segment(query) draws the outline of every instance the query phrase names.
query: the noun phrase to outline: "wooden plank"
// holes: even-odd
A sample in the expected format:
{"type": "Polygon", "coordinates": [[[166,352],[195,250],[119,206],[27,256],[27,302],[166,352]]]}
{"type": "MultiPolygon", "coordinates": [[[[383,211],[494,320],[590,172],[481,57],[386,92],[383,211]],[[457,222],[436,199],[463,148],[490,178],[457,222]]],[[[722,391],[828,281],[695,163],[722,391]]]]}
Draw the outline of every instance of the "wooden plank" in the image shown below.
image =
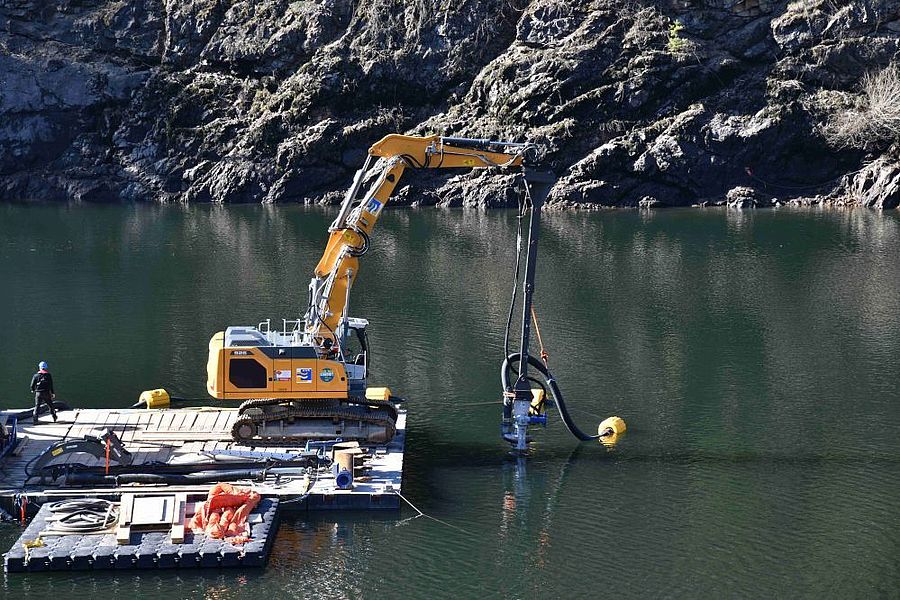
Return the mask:
{"type": "Polygon", "coordinates": [[[184,442],[191,441],[199,441],[206,440],[210,441],[227,440],[231,440],[231,434],[227,432],[215,433],[205,432],[183,431],[174,430],[176,431],[164,431],[148,432],[145,438],[149,441],[169,441],[173,442],[180,441],[184,442]]]}
{"type": "Polygon", "coordinates": [[[166,429],[170,429],[171,424],[175,416],[175,411],[164,411],[161,416],[154,431],[158,431],[166,429]]]}
{"type": "Polygon", "coordinates": [[[226,416],[225,427],[229,432],[234,423],[238,417],[238,411],[228,411],[223,413],[226,416]]]}
{"type": "Polygon", "coordinates": [[[17,445],[11,452],[11,456],[19,456],[23,455],[25,450],[28,446],[32,439],[26,436],[22,438],[18,441],[17,445]]]}
{"type": "Polygon", "coordinates": [[[185,418],[182,424],[178,429],[182,431],[187,430],[192,431],[194,430],[194,426],[200,413],[194,410],[193,414],[189,413],[185,415],[185,418]]]}
{"type": "Polygon", "coordinates": [[[128,438],[129,430],[128,423],[132,416],[128,414],[121,414],[117,420],[116,427],[113,431],[117,436],[124,444],[128,438]]]}
{"type": "Polygon", "coordinates": [[[224,411],[219,412],[212,431],[217,433],[223,431],[230,431],[230,427],[227,422],[228,420],[228,413],[224,411]]]}
{"type": "Polygon", "coordinates": [[[123,443],[131,443],[134,439],[137,426],[141,416],[140,414],[128,414],[126,421],[122,439],[120,438],[123,443]]]}
{"type": "Polygon", "coordinates": [[[116,540],[118,545],[127,545],[130,541],[130,537],[131,529],[130,525],[131,521],[131,512],[133,505],[134,495],[130,493],[123,493],[120,502],[118,526],[116,530],[116,540]]]}
{"type": "Polygon", "coordinates": [[[198,411],[191,411],[185,413],[183,421],[179,427],[179,430],[186,431],[193,430],[193,425],[196,420],[198,415],[198,411]]]}
{"type": "Polygon", "coordinates": [[[221,412],[204,411],[200,420],[197,425],[197,430],[208,431],[214,431],[214,427],[217,419],[221,412]]]}
{"type": "Polygon", "coordinates": [[[97,411],[85,409],[77,411],[72,420],[72,427],[70,431],[70,435],[80,437],[84,434],[80,432],[94,425],[92,415],[97,411]]]}
{"type": "Polygon", "coordinates": [[[185,533],[185,526],[187,499],[187,493],[179,493],[175,495],[175,508],[173,514],[171,533],[171,542],[177,544],[184,543],[185,533]]]}
{"type": "Polygon", "coordinates": [[[135,439],[142,439],[143,434],[145,430],[149,427],[153,418],[153,414],[149,411],[144,411],[140,417],[138,428],[136,432],[135,439]]]}
{"type": "Polygon", "coordinates": [[[198,440],[194,441],[189,441],[182,445],[180,449],[182,453],[199,453],[203,452],[203,449],[206,442],[205,440],[198,440]]]}
{"type": "Polygon", "coordinates": [[[129,431],[128,427],[128,423],[131,416],[130,414],[120,413],[120,417],[117,419],[116,428],[114,431],[117,436],[122,442],[126,437],[129,431]]]}
{"type": "Polygon", "coordinates": [[[147,421],[144,426],[144,431],[151,431],[156,429],[162,417],[163,413],[157,410],[145,410],[145,414],[147,415],[147,421]]]}
{"type": "Polygon", "coordinates": [[[180,431],[182,425],[185,419],[186,415],[182,412],[177,412],[174,416],[173,420],[169,428],[174,431],[180,431]]]}
{"type": "Polygon", "coordinates": [[[208,422],[210,413],[206,411],[198,411],[196,420],[191,428],[195,431],[208,431],[208,422]]]}

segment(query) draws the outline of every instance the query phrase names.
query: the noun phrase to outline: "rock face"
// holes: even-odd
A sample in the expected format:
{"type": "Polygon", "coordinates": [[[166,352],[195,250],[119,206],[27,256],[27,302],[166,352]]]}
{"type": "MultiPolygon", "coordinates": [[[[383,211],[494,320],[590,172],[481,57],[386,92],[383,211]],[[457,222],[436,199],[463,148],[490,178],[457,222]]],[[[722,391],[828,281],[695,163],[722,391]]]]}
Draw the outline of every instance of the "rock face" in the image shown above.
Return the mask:
{"type": "MultiPolygon", "coordinates": [[[[819,132],[830,114],[860,97],[859,81],[867,71],[886,67],[900,58],[900,0],[801,0],[786,2],[763,0],[462,0],[452,4],[411,0],[56,0],[0,0],[0,200],[261,202],[330,202],[339,199],[370,144],[387,133],[404,132],[535,140],[545,147],[545,163],[561,177],[549,199],[553,205],[672,206],[721,201],[732,187],[749,186],[755,198],[826,194],[832,199],[884,208],[897,206],[898,163],[891,148],[835,149],[819,132]]],[[[499,206],[516,202],[517,184],[508,173],[411,173],[396,199],[400,203],[499,206]]]]}
{"type": "Polygon", "coordinates": [[[900,159],[896,158],[896,154],[886,154],[863,168],[858,172],[847,176],[841,184],[845,194],[840,199],[850,204],[879,209],[896,209],[900,204],[900,159]]]}

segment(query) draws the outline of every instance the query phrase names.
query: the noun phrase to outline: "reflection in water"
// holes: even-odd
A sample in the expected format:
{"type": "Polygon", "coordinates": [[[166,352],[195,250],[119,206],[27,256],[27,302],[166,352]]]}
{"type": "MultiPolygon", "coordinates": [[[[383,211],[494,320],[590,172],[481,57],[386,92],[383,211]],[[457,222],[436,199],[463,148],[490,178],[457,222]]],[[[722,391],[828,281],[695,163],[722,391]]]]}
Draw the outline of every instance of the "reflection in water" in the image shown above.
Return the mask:
{"type": "MultiPolygon", "coordinates": [[[[880,597],[896,595],[900,483],[898,385],[893,371],[900,329],[895,297],[900,285],[900,218],[864,211],[789,210],[548,213],[544,218],[535,303],[551,365],[579,422],[618,413],[630,428],[614,449],[574,443],[554,414],[546,431],[535,430],[535,450],[529,458],[512,459],[498,434],[499,405],[498,374],[515,242],[515,216],[508,211],[390,210],[382,218],[354,289],[353,313],[369,318],[375,380],[411,400],[404,494],[424,511],[462,531],[423,518],[395,525],[411,514],[318,516],[301,514],[284,521],[269,567],[263,572],[200,574],[89,574],[5,579],[6,595],[132,594],[186,597],[397,597],[586,597],[597,593],[598,582],[625,581],[616,592],[625,597],[880,597]]],[[[306,287],[333,214],[303,207],[0,207],[0,309],[7,352],[0,364],[0,390],[6,404],[26,406],[25,384],[37,359],[52,363],[62,398],[75,405],[128,406],[141,390],[164,385],[180,397],[203,396],[207,338],[223,326],[298,315],[305,306],[306,287]]],[[[10,545],[18,529],[0,529],[1,540],[10,545]]]]}

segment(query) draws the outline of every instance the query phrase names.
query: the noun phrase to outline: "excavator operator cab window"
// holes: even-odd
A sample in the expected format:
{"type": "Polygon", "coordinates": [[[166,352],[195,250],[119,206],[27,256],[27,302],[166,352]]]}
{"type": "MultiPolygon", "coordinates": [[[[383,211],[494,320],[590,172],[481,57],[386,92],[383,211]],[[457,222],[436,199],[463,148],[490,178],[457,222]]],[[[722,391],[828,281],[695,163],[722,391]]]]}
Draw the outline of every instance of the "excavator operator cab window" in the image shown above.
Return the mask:
{"type": "Polygon", "coordinates": [[[345,354],[352,363],[358,365],[367,366],[368,362],[368,341],[365,328],[359,328],[351,327],[352,334],[347,336],[346,346],[344,349],[345,354]]]}
{"type": "Polygon", "coordinates": [[[252,358],[246,359],[238,359],[232,358],[229,362],[229,380],[231,384],[238,388],[267,388],[267,371],[264,366],[252,358]]]}

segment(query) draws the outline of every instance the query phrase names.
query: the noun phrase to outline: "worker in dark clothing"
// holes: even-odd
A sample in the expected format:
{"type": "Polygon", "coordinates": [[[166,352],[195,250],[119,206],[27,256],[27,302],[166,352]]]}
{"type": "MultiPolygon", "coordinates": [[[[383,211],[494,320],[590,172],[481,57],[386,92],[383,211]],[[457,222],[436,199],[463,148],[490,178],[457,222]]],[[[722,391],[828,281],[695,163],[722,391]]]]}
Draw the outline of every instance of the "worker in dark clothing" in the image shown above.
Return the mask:
{"type": "Polygon", "coordinates": [[[38,365],[39,371],[33,375],[30,386],[35,398],[35,403],[33,415],[33,423],[37,425],[39,418],[39,411],[41,402],[46,403],[55,422],[57,418],[56,412],[53,406],[53,401],[55,394],[52,377],[48,370],[48,364],[42,360],[38,365]]]}

